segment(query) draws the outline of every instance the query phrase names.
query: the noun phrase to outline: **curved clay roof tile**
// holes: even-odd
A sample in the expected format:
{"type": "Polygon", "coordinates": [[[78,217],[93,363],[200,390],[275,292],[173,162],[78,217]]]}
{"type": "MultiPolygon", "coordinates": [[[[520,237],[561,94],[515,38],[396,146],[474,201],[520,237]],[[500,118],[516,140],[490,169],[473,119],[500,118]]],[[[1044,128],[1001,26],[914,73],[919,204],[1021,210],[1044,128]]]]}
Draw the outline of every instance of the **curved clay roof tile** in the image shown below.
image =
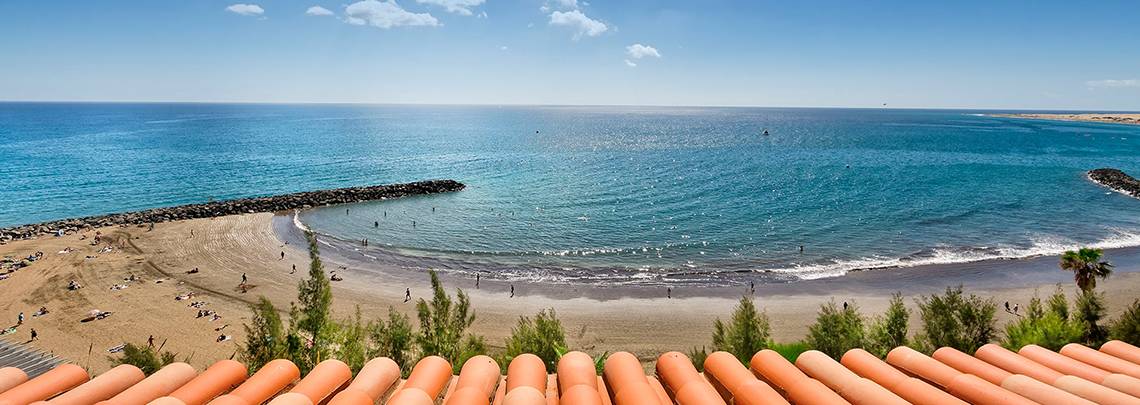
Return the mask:
{"type": "Polygon", "coordinates": [[[760,381],[746,368],[740,362],[736,357],[726,352],[715,352],[708,356],[704,364],[705,377],[710,377],[730,392],[733,398],[734,404],[749,402],[756,403],[787,404],[786,400],[778,393],[764,382],[760,381]]]}
{"type": "Polygon", "coordinates": [[[1099,351],[1130,362],[1134,364],[1140,365],[1140,348],[1119,340],[1113,340],[1102,345],[1099,351]]]}
{"type": "Polygon", "coordinates": [[[546,371],[546,367],[542,359],[535,355],[527,353],[517,356],[509,363],[508,368],[506,382],[506,393],[510,393],[515,388],[523,386],[528,386],[534,388],[541,393],[545,391],[548,377],[546,371]]]}
{"type": "Polygon", "coordinates": [[[858,375],[873,381],[896,394],[900,397],[912,403],[922,405],[967,405],[967,403],[920,380],[908,376],[862,349],[851,349],[841,359],[840,363],[858,375]]]}
{"type": "Polygon", "coordinates": [[[176,399],[187,405],[202,405],[245,381],[247,377],[247,368],[241,363],[231,360],[223,360],[215,363],[206,370],[190,381],[170,394],[169,397],[176,399]]]}
{"type": "Polygon", "coordinates": [[[106,401],[100,403],[97,405],[144,405],[151,401],[169,394],[194,379],[197,374],[196,370],[187,363],[177,362],[168,365],[136,384],[106,401]]]}
{"type": "Polygon", "coordinates": [[[1036,403],[971,374],[964,374],[952,368],[908,347],[902,346],[894,349],[888,353],[887,362],[892,365],[940,386],[951,394],[972,404],[987,405],[1020,404],[1029,405],[1036,403]]]}
{"type": "Polygon", "coordinates": [[[0,369],[0,394],[27,381],[29,376],[23,371],[14,367],[4,367],[0,369]]]}
{"type": "Polygon", "coordinates": [[[910,403],[888,390],[870,380],[858,376],[822,352],[814,350],[809,350],[799,355],[795,364],[808,375],[823,383],[853,404],[864,405],[882,404],[887,405],[909,405],[910,403]]]}
{"type": "Polygon", "coordinates": [[[532,386],[526,385],[522,385],[509,390],[505,395],[503,405],[546,405],[547,401],[546,397],[539,390],[532,386]]]}
{"type": "Polygon", "coordinates": [[[1060,354],[1079,361],[1110,372],[1127,375],[1136,378],[1140,378],[1140,365],[1113,356],[1090,348],[1077,343],[1071,343],[1061,348],[1060,354]]]}
{"type": "Polygon", "coordinates": [[[354,390],[365,394],[375,401],[382,397],[400,378],[400,367],[392,360],[386,357],[380,357],[371,360],[363,366],[361,370],[357,373],[356,377],[345,390],[354,390]]]}
{"type": "Polygon", "coordinates": [[[318,364],[288,392],[304,395],[313,403],[319,403],[331,395],[338,389],[347,384],[352,377],[352,372],[348,365],[338,360],[330,359],[318,364]]]}
{"type": "Polygon", "coordinates": [[[452,376],[452,368],[450,363],[441,357],[437,356],[429,356],[420,360],[413,369],[401,391],[412,389],[419,389],[433,400],[438,397],[445,387],[452,376]]]}
{"type": "Polygon", "coordinates": [[[277,359],[265,364],[253,375],[243,383],[228,394],[240,398],[251,404],[262,404],[299,378],[300,374],[298,367],[289,360],[277,359]]]}
{"type": "Polygon", "coordinates": [[[765,349],[755,354],[752,358],[750,364],[751,370],[768,382],[781,389],[792,403],[809,405],[820,404],[846,404],[850,403],[828,388],[822,383],[809,377],[775,351],[765,349]]]}
{"type": "Polygon", "coordinates": [[[288,392],[274,398],[268,405],[314,405],[314,402],[305,394],[294,392],[288,392]]]}
{"type": "Polygon", "coordinates": [[[38,401],[44,400],[75,387],[87,381],[89,377],[86,371],[77,365],[69,364],[63,364],[33,379],[27,381],[0,394],[0,405],[23,405],[38,401]]]}
{"type": "Polygon", "coordinates": [[[55,405],[87,405],[111,398],[143,380],[146,376],[138,367],[127,364],[117,366],[87,382],[52,399],[47,403],[55,405]]]}
{"type": "Polygon", "coordinates": [[[1025,375],[1047,384],[1051,384],[1063,374],[995,344],[988,344],[979,348],[975,354],[976,358],[1011,373],[1025,375]]]}

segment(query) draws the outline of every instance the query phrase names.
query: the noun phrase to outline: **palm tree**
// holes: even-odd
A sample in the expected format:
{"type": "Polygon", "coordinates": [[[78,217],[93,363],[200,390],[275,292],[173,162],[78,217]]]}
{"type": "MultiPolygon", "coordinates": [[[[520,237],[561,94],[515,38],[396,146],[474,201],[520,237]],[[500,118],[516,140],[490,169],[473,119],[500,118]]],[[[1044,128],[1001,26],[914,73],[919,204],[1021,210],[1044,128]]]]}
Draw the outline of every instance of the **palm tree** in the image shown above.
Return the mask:
{"type": "Polygon", "coordinates": [[[1108,277],[1112,272],[1113,265],[1106,260],[1102,260],[1103,256],[1103,249],[1085,248],[1081,248],[1076,251],[1067,251],[1061,256],[1060,263],[1061,269],[1073,272],[1075,281],[1078,287],[1083,291],[1090,291],[1096,287],[1096,278],[1104,279],[1108,277]]]}

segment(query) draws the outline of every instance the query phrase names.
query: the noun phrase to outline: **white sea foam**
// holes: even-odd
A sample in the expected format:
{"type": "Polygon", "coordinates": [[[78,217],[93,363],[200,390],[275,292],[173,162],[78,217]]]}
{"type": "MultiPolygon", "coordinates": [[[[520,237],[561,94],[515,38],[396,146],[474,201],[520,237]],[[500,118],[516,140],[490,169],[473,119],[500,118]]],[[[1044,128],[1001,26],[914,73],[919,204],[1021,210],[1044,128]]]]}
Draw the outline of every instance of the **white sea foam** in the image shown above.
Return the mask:
{"type": "Polygon", "coordinates": [[[908,257],[898,258],[874,256],[851,260],[843,260],[826,263],[795,265],[788,267],[758,270],[768,272],[789,274],[801,279],[807,280],[842,276],[851,271],[947,264],[968,263],[990,260],[1001,260],[1020,259],[1044,256],[1058,255],[1066,251],[1084,247],[1110,249],[1140,246],[1140,233],[1122,230],[1114,230],[1114,235],[1094,243],[1084,244],[1064,238],[1052,236],[1034,238],[1030,247],[1000,247],[989,249],[969,249],[935,248],[920,257],[908,257]]]}
{"type": "Polygon", "coordinates": [[[299,210],[295,210],[293,218],[293,223],[295,227],[303,231],[311,231],[311,229],[309,228],[304,224],[300,221],[299,216],[300,211],[299,210]]]}

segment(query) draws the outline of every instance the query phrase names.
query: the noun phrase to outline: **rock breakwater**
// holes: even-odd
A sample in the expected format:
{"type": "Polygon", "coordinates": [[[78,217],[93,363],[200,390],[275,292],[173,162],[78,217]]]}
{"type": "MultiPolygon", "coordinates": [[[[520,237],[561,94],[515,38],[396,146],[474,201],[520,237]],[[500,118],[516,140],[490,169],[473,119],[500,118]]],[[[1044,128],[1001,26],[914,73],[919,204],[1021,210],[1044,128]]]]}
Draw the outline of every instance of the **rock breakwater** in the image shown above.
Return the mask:
{"type": "Polygon", "coordinates": [[[275,196],[257,197],[151,209],[142,211],[111,214],[68,219],[4,228],[0,228],[0,244],[14,240],[29,239],[42,235],[53,235],[59,233],[73,233],[92,228],[112,226],[141,225],[182,220],[264,212],[276,212],[330,205],[361,202],[410,196],[459,191],[466,185],[453,180],[431,180],[411,183],[343,188],[295,193],[275,196]]]}
{"type": "Polygon", "coordinates": [[[1111,168],[1100,168],[1088,172],[1089,179],[1104,186],[1136,198],[1140,198],[1140,181],[1132,177],[1120,170],[1111,168]]]}

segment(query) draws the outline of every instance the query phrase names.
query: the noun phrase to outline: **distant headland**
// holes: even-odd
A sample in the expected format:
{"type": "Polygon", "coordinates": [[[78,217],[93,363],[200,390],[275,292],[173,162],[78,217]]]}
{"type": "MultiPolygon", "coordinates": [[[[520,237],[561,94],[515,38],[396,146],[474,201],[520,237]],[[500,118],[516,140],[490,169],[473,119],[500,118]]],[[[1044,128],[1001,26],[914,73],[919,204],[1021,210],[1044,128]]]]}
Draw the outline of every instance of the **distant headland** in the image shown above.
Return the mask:
{"type": "Polygon", "coordinates": [[[1091,113],[1069,114],[1035,113],[1023,113],[1021,114],[989,114],[995,117],[1020,118],[1050,120],[1091,122],[1140,125],[1140,113],[1091,113]]]}

